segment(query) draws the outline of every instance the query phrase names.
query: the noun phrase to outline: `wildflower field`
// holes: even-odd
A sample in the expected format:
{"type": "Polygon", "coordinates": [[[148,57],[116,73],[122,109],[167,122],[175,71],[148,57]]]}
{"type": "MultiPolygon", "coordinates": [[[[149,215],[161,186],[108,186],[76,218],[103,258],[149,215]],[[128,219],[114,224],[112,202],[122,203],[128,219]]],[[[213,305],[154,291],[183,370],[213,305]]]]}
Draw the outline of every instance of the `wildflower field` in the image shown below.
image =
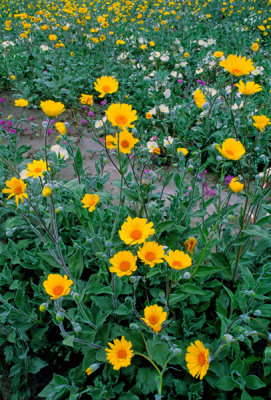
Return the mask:
{"type": "Polygon", "coordinates": [[[60,399],[173,400],[265,400],[271,397],[271,201],[271,65],[270,60],[271,0],[95,0],[0,0],[0,400],[60,399]]]}

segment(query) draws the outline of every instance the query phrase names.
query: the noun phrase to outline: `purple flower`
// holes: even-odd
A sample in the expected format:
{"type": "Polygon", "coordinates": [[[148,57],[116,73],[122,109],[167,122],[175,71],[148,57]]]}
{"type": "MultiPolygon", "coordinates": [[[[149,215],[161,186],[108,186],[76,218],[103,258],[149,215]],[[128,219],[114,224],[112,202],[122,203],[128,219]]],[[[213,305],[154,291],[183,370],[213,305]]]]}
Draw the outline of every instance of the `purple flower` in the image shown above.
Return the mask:
{"type": "Polygon", "coordinates": [[[157,140],[157,136],[154,136],[150,139],[153,141],[157,140]]]}
{"type": "Polygon", "coordinates": [[[53,130],[52,129],[48,129],[47,131],[47,135],[50,136],[52,134],[53,130]]]}
{"type": "Polygon", "coordinates": [[[90,119],[91,118],[95,117],[95,115],[93,111],[89,111],[88,116],[89,114],[90,119]]]}
{"type": "Polygon", "coordinates": [[[200,172],[198,176],[200,177],[198,178],[202,178],[201,179],[205,177],[205,175],[207,172],[207,170],[204,170],[200,172]]]}
{"type": "Polygon", "coordinates": [[[225,181],[225,184],[229,185],[231,181],[234,177],[234,176],[227,175],[225,178],[224,183],[225,181]]]}
{"type": "Polygon", "coordinates": [[[204,195],[207,197],[213,197],[216,193],[216,191],[214,190],[212,190],[206,185],[204,189],[204,195]]]}
{"type": "Polygon", "coordinates": [[[54,120],[51,120],[50,123],[51,125],[54,124],[54,120]]]}
{"type": "Polygon", "coordinates": [[[1,125],[5,125],[6,121],[7,120],[0,120],[0,123],[1,125]]]}
{"type": "Polygon", "coordinates": [[[200,84],[201,84],[202,81],[199,79],[197,79],[197,83],[200,84]]]}
{"type": "Polygon", "coordinates": [[[188,195],[189,197],[189,193],[192,189],[192,188],[190,185],[188,188],[188,191],[183,195],[187,197],[188,195]]]}
{"type": "Polygon", "coordinates": [[[5,99],[1,97],[0,98],[0,102],[2,105],[5,101],[5,99]]]}
{"type": "Polygon", "coordinates": [[[150,175],[151,171],[151,169],[147,168],[149,169],[145,169],[144,171],[146,175],[150,175]]]}
{"type": "Polygon", "coordinates": [[[84,105],[83,107],[82,105],[83,110],[87,110],[88,108],[88,107],[84,105]]]}
{"type": "Polygon", "coordinates": [[[34,116],[30,116],[29,118],[28,116],[28,121],[30,122],[34,120],[36,118],[34,116]]]}
{"type": "Polygon", "coordinates": [[[87,124],[87,120],[83,119],[81,121],[81,125],[84,126],[88,125],[87,124]]]}
{"type": "Polygon", "coordinates": [[[182,79],[178,79],[178,83],[182,83],[184,81],[182,79]]]}
{"type": "Polygon", "coordinates": [[[28,127],[25,127],[24,130],[26,133],[28,131],[28,127]]]}
{"type": "Polygon", "coordinates": [[[100,138],[99,141],[102,143],[104,143],[104,139],[100,138]]]}
{"type": "Polygon", "coordinates": [[[16,132],[17,134],[16,129],[12,128],[9,132],[13,134],[16,134],[16,132]]]}
{"type": "Polygon", "coordinates": [[[106,103],[104,100],[100,102],[100,103],[103,107],[106,103]]]}

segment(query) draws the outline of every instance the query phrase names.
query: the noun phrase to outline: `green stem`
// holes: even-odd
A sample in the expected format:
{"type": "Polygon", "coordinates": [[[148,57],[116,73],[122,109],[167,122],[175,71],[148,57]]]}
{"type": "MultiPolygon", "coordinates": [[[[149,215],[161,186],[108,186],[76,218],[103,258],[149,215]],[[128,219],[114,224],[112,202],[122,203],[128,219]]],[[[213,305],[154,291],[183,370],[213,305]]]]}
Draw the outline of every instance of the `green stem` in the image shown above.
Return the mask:
{"type": "Polygon", "coordinates": [[[161,372],[157,366],[151,359],[151,358],[148,357],[141,353],[134,353],[134,355],[137,355],[142,357],[149,361],[151,363],[158,373],[160,378],[160,383],[158,391],[158,393],[161,397],[162,391],[163,377],[161,372]]]}

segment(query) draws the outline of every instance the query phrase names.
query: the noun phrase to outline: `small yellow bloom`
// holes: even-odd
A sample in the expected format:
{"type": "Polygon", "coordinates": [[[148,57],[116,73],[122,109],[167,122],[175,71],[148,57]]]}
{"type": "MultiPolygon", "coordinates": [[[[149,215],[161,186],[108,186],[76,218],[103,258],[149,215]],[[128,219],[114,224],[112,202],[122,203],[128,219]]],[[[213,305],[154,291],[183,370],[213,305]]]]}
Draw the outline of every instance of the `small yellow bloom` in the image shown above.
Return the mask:
{"type": "Polygon", "coordinates": [[[119,84],[119,82],[114,78],[110,76],[103,76],[99,78],[98,78],[96,82],[94,82],[94,89],[100,93],[99,98],[103,98],[106,94],[111,94],[117,92],[119,84]]]}
{"type": "Polygon", "coordinates": [[[111,135],[106,135],[106,137],[105,144],[108,149],[116,149],[117,147],[117,138],[111,135]]]}
{"type": "Polygon", "coordinates": [[[57,40],[57,36],[53,34],[50,34],[48,38],[49,38],[50,41],[56,41],[57,40]]]}
{"type": "Polygon", "coordinates": [[[62,276],[58,274],[49,274],[47,280],[43,282],[43,286],[47,294],[49,294],[51,299],[56,300],[61,297],[69,294],[70,290],[70,287],[73,283],[73,281],[69,279],[66,275],[62,276]]]}
{"type": "Polygon", "coordinates": [[[133,272],[137,270],[137,264],[136,266],[137,256],[132,255],[131,251],[121,251],[117,253],[110,260],[110,264],[112,265],[109,269],[111,273],[116,273],[118,277],[128,276],[132,275],[133,272]]]}
{"type": "Polygon", "coordinates": [[[197,89],[194,93],[194,100],[198,108],[202,108],[206,101],[206,99],[204,95],[200,89],[197,89]]]}
{"type": "Polygon", "coordinates": [[[196,246],[197,242],[197,240],[193,237],[191,238],[189,238],[184,244],[186,250],[191,254],[193,254],[195,246],[196,246]]]}
{"type": "Polygon", "coordinates": [[[109,345],[110,349],[106,348],[105,350],[107,354],[107,359],[111,365],[113,365],[113,370],[118,370],[122,367],[126,367],[130,365],[131,363],[131,359],[133,356],[132,344],[130,341],[126,341],[123,335],[121,339],[122,340],[116,339],[112,343],[108,342],[108,347],[109,345]]]}
{"type": "Polygon", "coordinates": [[[16,80],[16,79],[15,75],[10,75],[10,79],[12,80],[16,80]]]}
{"type": "Polygon", "coordinates": [[[257,52],[259,48],[259,44],[256,42],[252,44],[251,49],[256,52],[257,52]]]}
{"type": "Polygon", "coordinates": [[[209,349],[206,349],[201,341],[197,340],[194,345],[192,342],[189,347],[187,349],[185,360],[187,363],[187,367],[189,371],[189,372],[193,377],[200,378],[201,381],[203,378],[207,373],[209,366],[209,349]]]}
{"type": "Polygon", "coordinates": [[[183,156],[186,156],[187,155],[189,151],[185,148],[177,148],[177,152],[180,153],[178,152],[182,152],[183,156]]]}
{"type": "MultiPolygon", "coordinates": [[[[36,179],[36,178],[41,177],[42,179],[44,171],[47,171],[46,164],[47,163],[43,160],[42,159],[38,160],[33,160],[33,162],[28,164],[27,165],[27,177],[32,177],[36,179]]],[[[49,168],[48,169],[49,171],[49,168]]]]}
{"type": "Polygon", "coordinates": [[[83,94],[81,94],[80,100],[81,104],[86,104],[90,106],[94,105],[93,104],[93,95],[83,94]]]}
{"type": "Polygon", "coordinates": [[[14,105],[17,107],[27,107],[29,103],[28,102],[26,99],[21,99],[23,98],[16,100],[14,101],[14,105]]]}
{"type": "Polygon", "coordinates": [[[106,112],[109,121],[113,126],[117,126],[121,129],[128,128],[128,127],[133,128],[132,122],[138,119],[136,110],[132,110],[132,106],[127,104],[126,104],[115,103],[111,104],[106,112]]]}
{"type": "Polygon", "coordinates": [[[191,266],[192,264],[192,260],[190,256],[182,251],[177,250],[173,251],[171,250],[170,249],[168,257],[167,255],[165,255],[165,259],[168,263],[170,267],[177,270],[181,270],[191,266]]]}
{"type": "Polygon", "coordinates": [[[96,208],[96,206],[99,202],[99,196],[96,194],[85,194],[85,195],[81,201],[83,204],[83,208],[89,208],[89,212],[93,212],[96,208]]]}
{"type": "Polygon", "coordinates": [[[152,113],[148,112],[147,112],[145,116],[146,119],[150,119],[152,117],[152,113]]]}
{"type": "Polygon", "coordinates": [[[132,133],[131,133],[126,130],[122,131],[116,135],[116,144],[118,149],[119,147],[119,151],[124,154],[130,154],[135,145],[139,140],[139,139],[133,137],[132,133]]]}
{"type": "Polygon", "coordinates": [[[188,53],[190,52],[185,52],[184,55],[185,58],[188,58],[190,54],[188,53]]]}
{"type": "Polygon", "coordinates": [[[65,111],[65,106],[61,102],[57,102],[50,100],[46,100],[48,101],[42,101],[41,100],[40,105],[44,113],[49,117],[55,117],[59,115],[63,112],[65,111]]]}
{"type": "Polygon", "coordinates": [[[145,44],[143,44],[139,47],[143,50],[145,50],[147,47],[147,45],[145,44]]]}
{"type": "Polygon", "coordinates": [[[224,53],[220,51],[217,51],[212,55],[216,58],[221,58],[224,54],[224,53]]]}
{"type": "Polygon", "coordinates": [[[166,312],[162,310],[164,309],[156,304],[151,306],[147,306],[144,310],[144,317],[146,317],[141,319],[157,334],[162,328],[162,323],[166,320],[167,316],[167,312],[166,312]]]}
{"type": "Polygon", "coordinates": [[[234,85],[238,87],[240,93],[244,94],[245,95],[249,95],[253,94],[262,90],[262,88],[258,83],[257,85],[254,81],[250,81],[245,84],[241,79],[238,84],[234,85]]]}
{"type": "Polygon", "coordinates": [[[262,132],[266,126],[271,124],[269,117],[268,119],[265,115],[262,115],[258,116],[253,116],[253,120],[255,121],[253,124],[256,128],[262,132]]]}
{"type": "Polygon", "coordinates": [[[143,262],[148,265],[152,268],[156,265],[154,264],[159,264],[163,262],[163,259],[165,254],[163,248],[163,246],[155,242],[145,242],[143,246],[144,247],[139,248],[138,255],[138,256],[142,261],[143,262]]]}
{"type": "Polygon", "coordinates": [[[88,376],[92,374],[93,372],[91,368],[89,366],[85,371],[85,372],[88,376]]]}
{"type": "Polygon", "coordinates": [[[221,66],[231,74],[238,77],[246,74],[250,74],[251,72],[255,70],[255,68],[251,59],[246,59],[246,57],[243,57],[235,55],[230,54],[227,58],[226,60],[222,60],[219,65],[221,66]]]}
{"type": "Polygon", "coordinates": [[[55,125],[56,130],[62,135],[66,134],[67,128],[66,130],[66,125],[62,122],[56,122],[55,125]]]}
{"type": "Polygon", "coordinates": [[[151,41],[150,40],[149,44],[152,48],[153,47],[155,46],[155,42],[151,41]]]}
{"type": "Polygon", "coordinates": [[[161,153],[161,151],[159,147],[157,147],[153,149],[152,154],[160,155],[161,153]]]}
{"type": "Polygon", "coordinates": [[[119,232],[120,239],[126,244],[131,245],[140,244],[144,243],[147,238],[151,235],[155,233],[152,222],[147,223],[147,219],[143,218],[139,218],[137,217],[132,219],[129,215],[126,222],[123,223],[119,232]]]}
{"type": "Polygon", "coordinates": [[[106,36],[105,35],[101,35],[99,39],[101,40],[99,41],[105,41],[106,40],[106,36]]]}
{"type": "Polygon", "coordinates": [[[27,193],[25,193],[27,185],[28,184],[25,184],[21,178],[17,179],[16,177],[12,177],[12,178],[9,182],[7,179],[6,184],[7,188],[2,189],[3,194],[4,193],[9,194],[8,198],[9,200],[12,196],[16,196],[15,197],[16,206],[18,207],[19,200],[21,200],[23,204],[24,202],[24,198],[28,199],[28,197],[27,193]]]}
{"type": "Polygon", "coordinates": [[[51,195],[52,193],[52,188],[50,186],[46,186],[43,188],[42,195],[45,197],[47,197],[51,195]]]}
{"type": "Polygon", "coordinates": [[[238,160],[246,153],[245,149],[240,141],[237,141],[233,138],[228,138],[223,142],[222,147],[222,149],[219,145],[216,147],[219,152],[226,158],[232,160],[238,160]]]}
{"type": "Polygon", "coordinates": [[[233,179],[232,177],[231,183],[230,181],[229,187],[232,192],[237,193],[241,192],[243,190],[244,184],[242,184],[239,182],[238,181],[238,177],[234,177],[233,179]]]}

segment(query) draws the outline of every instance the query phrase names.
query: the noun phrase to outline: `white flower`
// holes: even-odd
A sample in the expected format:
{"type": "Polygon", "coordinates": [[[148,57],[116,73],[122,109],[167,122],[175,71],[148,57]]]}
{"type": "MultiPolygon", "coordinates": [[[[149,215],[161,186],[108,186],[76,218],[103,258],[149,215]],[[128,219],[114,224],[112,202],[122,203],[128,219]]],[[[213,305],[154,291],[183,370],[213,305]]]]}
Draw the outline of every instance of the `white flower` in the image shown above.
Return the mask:
{"type": "Polygon", "coordinates": [[[211,45],[216,44],[216,40],[214,39],[208,39],[207,41],[208,45],[211,45]]]}
{"type": "Polygon", "coordinates": [[[263,73],[264,67],[256,67],[256,69],[250,73],[255,76],[259,75],[263,75],[263,73]]]}
{"type": "Polygon", "coordinates": [[[157,111],[156,112],[156,107],[154,107],[148,111],[153,115],[156,115],[157,111]]]}
{"type": "Polygon", "coordinates": [[[183,77],[182,73],[179,73],[178,76],[178,78],[183,78],[183,77]]]}
{"type": "Polygon", "coordinates": [[[157,142],[153,141],[148,141],[147,144],[147,148],[150,153],[153,153],[154,149],[157,148],[158,148],[158,146],[157,142]]]}
{"type": "Polygon", "coordinates": [[[195,74],[199,74],[203,72],[203,69],[201,68],[197,68],[195,72],[197,73],[195,74]]]}
{"type": "Polygon", "coordinates": [[[169,61],[170,57],[168,55],[164,55],[160,57],[160,61],[161,60],[165,62],[169,61]]]}
{"type": "Polygon", "coordinates": [[[60,158],[64,158],[65,161],[69,156],[67,150],[65,148],[61,148],[61,146],[57,144],[51,147],[51,151],[52,151],[58,156],[60,156],[60,158]]]}
{"type": "Polygon", "coordinates": [[[236,102],[231,108],[233,110],[237,110],[239,108],[236,102]]]}
{"type": "Polygon", "coordinates": [[[163,113],[167,113],[168,114],[169,113],[169,109],[167,105],[166,107],[164,104],[162,104],[159,106],[159,110],[163,113]]]}
{"type": "Polygon", "coordinates": [[[217,94],[217,90],[216,90],[213,88],[205,87],[205,90],[209,93],[210,93],[212,97],[216,95],[217,94]]]}
{"type": "Polygon", "coordinates": [[[164,138],[163,143],[164,147],[166,147],[172,144],[174,139],[172,138],[174,137],[169,136],[166,138],[164,138]]]}
{"type": "Polygon", "coordinates": [[[101,120],[97,120],[95,123],[95,127],[96,129],[99,128],[103,126],[103,121],[101,120]]]}
{"type": "Polygon", "coordinates": [[[172,71],[171,74],[171,76],[175,77],[176,79],[177,75],[177,71],[172,71]]]}
{"type": "Polygon", "coordinates": [[[143,37],[140,37],[138,40],[140,44],[143,44],[145,40],[144,39],[143,37]]]}
{"type": "Polygon", "coordinates": [[[189,63],[185,62],[181,62],[180,65],[180,66],[185,67],[187,67],[185,66],[189,63]]]}
{"type": "Polygon", "coordinates": [[[11,46],[13,46],[11,47],[15,46],[14,42],[10,41],[4,41],[3,43],[2,41],[2,46],[5,48],[11,46]]]}
{"type": "Polygon", "coordinates": [[[171,94],[171,90],[170,89],[166,89],[164,93],[163,93],[165,98],[167,99],[170,98],[171,94]]]}
{"type": "Polygon", "coordinates": [[[180,40],[176,38],[173,43],[177,45],[181,44],[180,43],[180,40]]]}
{"type": "Polygon", "coordinates": [[[21,171],[20,174],[20,178],[24,180],[28,178],[27,175],[28,172],[30,172],[26,169],[25,169],[21,171]]]}
{"type": "Polygon", "coordinates": [[[216,61],[214,60],[210,62],[209,65],[209,69],[211,69],[216,65],[216,61]]]}
{"type": "Polygon", "coordinates": [[[49,49],[50,48],[46,45],[41,45],[40,48],[42,51],[48,51],[49,49]]]}

